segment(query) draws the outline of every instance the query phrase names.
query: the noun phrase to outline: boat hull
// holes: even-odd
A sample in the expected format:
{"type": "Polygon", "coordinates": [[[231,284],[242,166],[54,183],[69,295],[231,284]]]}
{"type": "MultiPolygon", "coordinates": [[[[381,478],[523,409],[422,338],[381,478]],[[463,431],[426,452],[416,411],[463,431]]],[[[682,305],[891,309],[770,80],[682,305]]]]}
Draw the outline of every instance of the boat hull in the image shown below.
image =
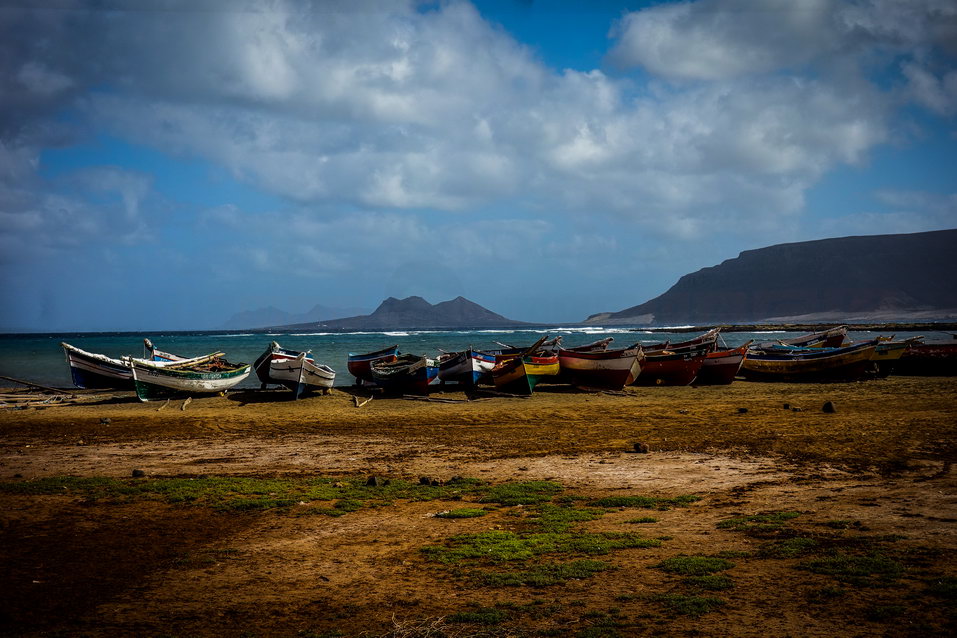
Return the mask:
{"type": "Polygon", "coordinates": [[[727,385],[732,383],[737,375],[744,361],[749,343],[735,349],[708,353],[700,368],[694,381],[695,385],[727,385]]]}
{"type": "Polygon", "coordinates": [[[543,357],[529,356],[518,358],[508,359],[499,363],[492,371],[493,380],[497,390],[511,394],[530,395],[541,380],[550,377],[554,378],[560,373],[560,367],[557,355],[543,357]]]}
{"type": "Polygon", "coordinates": [[[957,344],[922,344],[918,345],[911,345],[899,359],[894,367],[894,374],[914,376],[957,376],[957,344]]]}
{"type": "Polygon", "coordinates": [[[303,394],[317,390],[326,391],[333,387],[336,372],[327,366],[315,363],[312,359],[305,357],[304,353],[294,359],[281,355],[272,357],[269,366],[270,371],[269,375],[273,382],[278,383],[291,390],[294,394],[294,399],[300,398],[303,394]]]}
{"type": "Polygon", "coordinates": [[[396,360],[398,353],[398,345],[394,345],[376,352],[361,354],[349,353],[347,363],[347,370],[355,377],[357,385],[361,385],[364,382],[373,383],[374,381],[371,369],[372,363],[385,362],[391,362],[396,360]]]}
{"type": "Polygon", "coordinates": [[[126,390],[134,388],[132,372],[129,365],[123,361],[83,351],[67,344],[62,344],[67,362],[70,368],[72,382],[77,388],[86,389],[122,389],[126,390]]]}
{"type": "Polygon", "coordinates": [[[376,362],[371,368],[372,379],[374,383],[388,393],[403,393],[427,395],[429,390],[429,385],[438,377],[438,367],[434,361],[425,357],[416,357],[412,355],[403,355],[390,362],[386,361],[376,362]]]}
{"type": "Polygon", "coordinates": [[[654,355],[646,355],[641,365],[641,371],[634,384],[640,386],[686,386],[691,384],[695,379],[707,355],[700,351],[691,351],[668,354],[654,355]]]}
{"type": "Polygon", "coordinates": [[[487,378],[495,364],[495,355],[469,349],[449,356],[439,361],[438,379],[442,382],[453,382],[465,385],[473,386],[487,378]]]}
{"type": "Polygon", "coordinates": [[[577,387],[620,390],[637,378],[641,371],[640,357],[642,353],[640,347],[621,350],[598,352],[585,352],[566,350],[559,350],[560,379],[577,387]]]}
{"type": "Polygon", "coordinates": [[[215,394],[227,391],[248,377],[252,368],[248,364],[228,371],[208,372],[166,368],[149,365],[134,359],[131,363],[135,388],[138,398],[143,401],[201,394],[215,394]]]}
{"type": "Polygon", "coordinates": [[[858,346],[836,349],[835,353],[824,349],[818,354],[796,354],[749,352],[742,365],[740,373],[744,378],[755,381],[814,382],[847,381],[859,379],[875,368],[872,359],[876,343],[866,343],[858,346]]]}

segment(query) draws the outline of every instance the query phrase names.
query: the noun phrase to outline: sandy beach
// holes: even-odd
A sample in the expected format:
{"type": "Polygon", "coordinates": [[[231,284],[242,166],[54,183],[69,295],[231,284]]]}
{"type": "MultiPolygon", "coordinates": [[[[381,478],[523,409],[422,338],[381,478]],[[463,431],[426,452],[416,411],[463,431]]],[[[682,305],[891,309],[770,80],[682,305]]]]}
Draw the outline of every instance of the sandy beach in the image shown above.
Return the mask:
{"type": "Polygon", "coordinates": [[[542,386],[531,399],[496,398],[466,402],[462,392],[432,394],[451,403],[376,398],[360,408],[349,390],[292,402],[285,392],[238,392],[222,397],[140,404],[130,393],[82,391],[69,403],[0,410],[1,588],[0,631],[14,635],[325,636],[608,635],[834,635],[835,626],[853,626],[853,635],[950,635],[957,627],[957,484],[951,462],[957,457],[957,378],[892,377],[886,380],[820,385],[737,383],[727,387],[629,388],[623,393],[579,393],[560,386],[542,386]],[[173,499],[173,479],[190,479],[203,489],[173,499]],[[265,490],[247,483],[218,484],[222,478],[273,480],[265,490]],[[324,491],[303,487],[322,478],[324,491]]]}

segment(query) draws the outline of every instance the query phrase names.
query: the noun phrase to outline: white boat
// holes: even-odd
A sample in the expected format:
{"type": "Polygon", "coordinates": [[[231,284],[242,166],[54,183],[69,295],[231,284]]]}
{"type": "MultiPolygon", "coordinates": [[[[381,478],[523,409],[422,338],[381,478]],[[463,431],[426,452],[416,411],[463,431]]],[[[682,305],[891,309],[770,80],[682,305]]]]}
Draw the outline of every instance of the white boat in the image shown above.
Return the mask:
{"type": "Polygon", "coordinates": [[[318,364],[305,352],[301,352],[295,357],[288,357],[274,352],[269,362],[269,375],[273,381],[283,385],[293,391],[296,400],[304,393],[315,389],[320,389],[325,393],[332,388],[336,373],[330,366],[318,364]]]}
{"type": "MultiPolygon", "coordinates": [[[[64,342],[60,344],[64,351],[67,363],[70,367],[72,381],[76,387],[86,389],[103,389],[107,388],[124,389],[134,389],[134,384],[132,372],[128,358],[116,359],[100,354],[88,352],[64,342]]],[[[180,356],[156,350],[149,339],[144,339],[145,361],[161,366],[173,363],[197,362],[205,359],[208,355],[188,359],[180,356]]]]}
{"type": "Polygon", "coordinates": [[[442,354],[438,360],[438,377],[441,382],[456,382],[460,384],[472,386],[489,377],[491,371],[495,365],[495,355],[475,350],[470,347],[462,352],[442,354]]]}
{"type": "Polygon", "coordinates": [[[135,388],[138,398],[143,401],[186,394],[212,394],[224,392],[241,382],[250,374],[251,364],[231,364],[223,359],[224,353],[212,353],[198,359],[168,363],[147,361],[143,359],[127,358],[131,368],[135,388]]]}

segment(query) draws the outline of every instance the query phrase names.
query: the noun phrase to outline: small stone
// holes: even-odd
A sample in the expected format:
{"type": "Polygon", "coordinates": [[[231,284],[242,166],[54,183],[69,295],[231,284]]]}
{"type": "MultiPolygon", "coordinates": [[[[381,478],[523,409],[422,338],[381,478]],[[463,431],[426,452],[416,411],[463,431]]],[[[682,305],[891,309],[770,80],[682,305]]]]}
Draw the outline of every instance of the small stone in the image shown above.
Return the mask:
{"type": "Polygon", "coordinates": [[[19,473],[15,473],[17,474],[14,474],[13,478],[23,478],[23,475],[19,473]]]}
{"type": "Polygon", "coordinates": [[[836,409],[832,401],[828,401],[823,404],[822,408],[822,412],[827,413],[835,413],[836,409]]]}
{"type": "Polygon", "coordinates": [[[441,481],[440,481],[436,479],[432,479],[431,483],[429,484],[432,486],[441,486],[441,481]]]}
{"type": "Polygon", "coordinates": [[[789,403],[784,403],[783,405],[783,409],[786,410],[790,410],[791,407],[789,403]]]}
{"type": "Polygon", "coordinates": [[[680,414],[687,414],[688,412],[688,410],[684,409],[679,409],[678,412],[680,414]]]}
{"type": "Polygon", "coordinates": [[[100,424],[102,424],[107,425],[111,423],[111,419],[109,418],[101,418],[100,420],[100,424]]]}
{"type": "Polygon", "coordinates": [[[369,477],[366,483],[367,486],[379,487],[383,485],[383,480],[375,475],[369,477]]]}
{"type": "Polygon", "coordinates": [[[644,454],[649,453],[650,449],[646,443],[640,442],[634,443],[634,452],[644,454]]]}
{"type": "Polygon", "coordinates": [[[419,480],[420,485],[428,486],[431,485],[432,481],[431,477],[422,476],[419,480]]]}
{"type": "Polygon", "coordinates": [[[139,469],[133,469],[131,474],[133,478],[140,478],[145,477],[146,473],[143,470],[139,469]]]}
{"type": "Polygon", "coordinates": [[[740,407],[736,410],[739,414],[743,414],[748,412],[748,408],[740,407]]]}

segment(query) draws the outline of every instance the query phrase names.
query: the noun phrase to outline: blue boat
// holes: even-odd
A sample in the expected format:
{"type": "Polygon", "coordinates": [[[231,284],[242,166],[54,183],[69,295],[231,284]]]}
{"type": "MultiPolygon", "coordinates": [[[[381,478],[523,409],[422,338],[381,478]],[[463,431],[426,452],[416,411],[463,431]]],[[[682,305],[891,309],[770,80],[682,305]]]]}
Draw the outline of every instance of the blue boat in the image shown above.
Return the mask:
{"type": "Polygon", "coordinates": [[[490,373],[496,362],[495,354],[475,350],[471,348],[460,352],[443,354],[438,360],[438,377],[441,382],[455,382],[463,385],[474,386],[483,380],[488,378],[490,373]]]}

